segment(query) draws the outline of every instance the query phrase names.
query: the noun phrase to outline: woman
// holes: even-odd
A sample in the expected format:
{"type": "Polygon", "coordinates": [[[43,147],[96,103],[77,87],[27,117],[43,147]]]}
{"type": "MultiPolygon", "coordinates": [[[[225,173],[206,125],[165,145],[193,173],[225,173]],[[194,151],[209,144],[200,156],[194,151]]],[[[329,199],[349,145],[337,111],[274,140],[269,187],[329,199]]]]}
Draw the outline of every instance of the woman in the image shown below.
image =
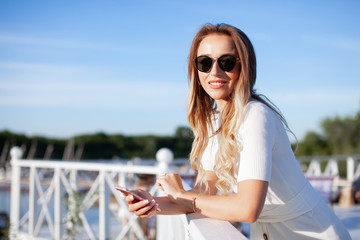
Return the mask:
{"type": "Polygon", "coordinates": [[[196,187],[190,191],[185,191],[178,174],[168,174],[159,178],[156,183],[166,193],[165,197],[153,197],[145,191],[137,190],[132,191],[147,200],[135,202],[130,194],[126,199],[130,211],[141,217],[149,217],[155,214],[176,214],[198,212],[208,217],[230,221],[251,222],[251,239],[350,239],[350,236],[342,224],[327,205],[321,200],[302,173],[292,151],[288,137],[284,128],[287,124],[281,114],[265,100],[255,93],[254,87],[256,76],[256,58],[251,42],[243,32],[232,26],[224,24],[214,25],[209,24],[202,27],[193,40],[189,56],[189,70],[190,86],[188,101],[188,119],[195,136],[190,157],[192,167],[197,171],[196,187]]]}

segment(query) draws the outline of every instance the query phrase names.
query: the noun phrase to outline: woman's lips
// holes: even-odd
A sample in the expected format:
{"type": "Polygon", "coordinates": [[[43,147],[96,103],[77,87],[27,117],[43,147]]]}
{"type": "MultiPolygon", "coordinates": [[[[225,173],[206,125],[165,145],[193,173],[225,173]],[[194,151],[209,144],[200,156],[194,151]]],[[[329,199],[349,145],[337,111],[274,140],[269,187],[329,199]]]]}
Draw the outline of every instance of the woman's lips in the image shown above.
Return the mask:
{"type": "Polygon", "coordinates": [[[208,83],[210,87],[210,88],[215,89],[221,88],[222,87],[227,84],[229,83],[227,81],[217,80],[215,81],[209,81],[208,83]]]}

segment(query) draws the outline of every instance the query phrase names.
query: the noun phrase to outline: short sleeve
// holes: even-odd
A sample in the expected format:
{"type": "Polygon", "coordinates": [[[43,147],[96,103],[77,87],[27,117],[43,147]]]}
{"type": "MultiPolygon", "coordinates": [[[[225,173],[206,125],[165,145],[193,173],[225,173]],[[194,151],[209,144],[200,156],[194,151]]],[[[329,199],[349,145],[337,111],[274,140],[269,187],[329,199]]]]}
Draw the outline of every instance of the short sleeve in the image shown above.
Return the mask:
{"type": "Polygon", "coordinates": [[[239,182],[245,180],[252,179],[270,181],[272,161],[272,151],[274,142],[275,128],[275,113],[265,105],[259,102],[251,102],[246,106],[244,121],[239,131],[240,138],[243,148],[240,154],[240,159],[239,168],[237,176],[237,181],[239,182]]]}

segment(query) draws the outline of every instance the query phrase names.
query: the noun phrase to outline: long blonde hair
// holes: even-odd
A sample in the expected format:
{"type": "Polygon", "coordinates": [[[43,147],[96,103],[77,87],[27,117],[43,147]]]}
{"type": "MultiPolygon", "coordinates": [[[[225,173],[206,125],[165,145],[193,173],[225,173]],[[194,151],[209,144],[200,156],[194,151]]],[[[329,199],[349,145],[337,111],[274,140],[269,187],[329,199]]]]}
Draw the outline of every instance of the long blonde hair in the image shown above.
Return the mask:
{"type": "Polygon", "coordinates": [[[197,171],[198,175],[196,181],[196,185],[205,185],[205,189],[208,189],[208,185],[204,178],[205,171],[201,163],[201,158],[210,138],[215,135],[220,133],[219,144],[219,149],[217,153],[214,169],[218,177],[216,185],[217,189],[224,194],[230,193],[236,181],[235,176],[235,171],[237,171],[237,164],[242,147],[236,136],[236,132],[240,127],[244,118],[244,109],[251,99],[255,99],[267,105],[278,114],[287,127],[286,122],[281,113],[277,110],[259,95],[255,93],[254,87],[256,78],[256,59],[254,49],[248,37],[240,30],[228,24],[206,24],[198,31],[193,40],[189,53],[188,74],[190,85],[188,96],[188,108],[187,117],[194,134],[194,139],[190,156],[191,166],[197,171]],[[214,129],[214,120],[216,108],[215,102],[204,90],[201,85],[196,67],[193,60],[197,57],[197,50],[202,40],[207,36],[214,33],[228,35],[233,39],[240,61],[240,74],[233,91],[228,97],[228,101],[221,114],[222,124],[218,129],[214,129]]]}

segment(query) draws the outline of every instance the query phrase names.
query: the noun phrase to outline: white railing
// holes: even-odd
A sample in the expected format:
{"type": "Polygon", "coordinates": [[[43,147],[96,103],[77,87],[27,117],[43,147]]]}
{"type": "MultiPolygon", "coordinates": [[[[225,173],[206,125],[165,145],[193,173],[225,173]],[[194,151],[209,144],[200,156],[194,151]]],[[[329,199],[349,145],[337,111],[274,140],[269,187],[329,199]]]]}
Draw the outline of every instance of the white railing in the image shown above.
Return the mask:
{"type": "MultiPolygon", "coordinates": [[[[35,160],[21,159],[22,152],[20,148],[14,146],[11,150],[11,164],[12,168],[11,185],[10,234],[10,239],[40,239],[45,234],[47,239],[63,239],[74,230],[77,221],[81,226],[81,233],[87,239],[122,239],[131,232],[138,239],[146,239],[135,215],[128,212],[126,204],[121,194],[115,190],[114,185],[128,186],[129,174],[147,174],[159,176],[169,171],[169,165],[173,159],[173,153],[167,149],[161,149],[157,152],[156,157],[158,163],[154,166],[129,165],[101,162],[103,163],[87,162],[35,160]],[[98,205],[98,212],[97,231],[91,224],[86,213],[94,204],[98,205]],[[22,194],[21,188],[26,183],[28,187],[28,210],[21,214],[20,205],[22,194]],[[84,184],[88,188],[83,197],[77,199],[77,195],[84,184]],[[111,208],[114,202],[116,207],[111,208]],[[111,228],[115,223],[115,227],[111,228]],[[75,225],[71,225],[72,221],[75,225]]],[[[157,239],[173,239],[170,235],[182,236],[187,239],[208,239],[208,233],[212,231],[215,237],[220,228],[227,233],[232,233],[228,239],[240,239],[244,236],[233,227],[230,223],[189,214],[190,215],[167,216],[157,215],[157,239]]],[[[150,189],[151,194],[156,194],[157,188],[154,184],[150,189]]]]}
{"type": "Polygon", "coordinates": [[[198,213],[190,213],[192,214],[187,214],[172,216],[162,216],[162,222],[160,232],[160,239],[183,240],[208,240],[212,239],[216,240],[218,239],[241,240],[245,240],[249,239],[246,237],[237,229],[229,222],[215,219],[208,218],[198,213]],[[177,225],[177,229],[173,227],[177,225]]]}
{"type": "Polygon", "coordinates": [[[326,202],[330,204],[335,200],[339,199],[339,204],[349,206],[353,204],[350,197],[341,197],[344,196],[350,196],[353,182],[360,178],[360,169],[359,154],[354,156],[338,156],[310,158],[303,158],[299,159],[300,164],[304,173],[312,185],[322,198],[326,202]],[[340,174],[341,169],[343,171],[341,175],[340,174]]]}
{"type": "MultiPolygon", "coordinates": [[[[126,210],[126,205],[123,198],[119,192],[115,190],[114,186],[119,185],[126,186],[126,175],[133,173],[160,175],[165,173],[168,167],[168,163],[172,160],[171,152],[164,150],[158,152],[157,157],[159,163],[155,166],[134,166],[115,164],[85,162],[63,161],[25,160],[21,160],[21,149],[16,147],[11,150],[12,182],[10,220],[11,227],[10,236],[13,239],[18,239],[18,234],[35,237],[39,235],[40,231],[47,227],[51,239],[62,239],[65,233],[65,226],[64,217],[69,217],[72,211],[68,211],[66,216],[64,209],[64,196],[68,195],[68,209],[71,209],[71,204],[76,204],[73,200],[76,198],[75,193],[79,190],[78,173],[90,173],[95,175],[95,179],[89,184],[89,189],[75,210],[76,215],[66,221],[68,223],[72,221],[79,220],[85,230],[88,239],[108,239],[110,236],[110,197],[113,196],[119,207],[126,210]],[[21,180],[22,169],[28,170],[29,176],[27,180],[29,183],[29,207],[28,211],[24,216],[20,216],[21,180]],[[91,227],[85,213],[85,212],[98,201],[99,216],[98,219],[98,237],[91,227]],[[46,179],[42,178],[43,173],[53,175],[47,184],[49,186],[44,186],[46,179]],[[26,234],[22,231],[25,225],[27,232],[26,234]]],[[[139,239],[146,239],[134,215],[126,212],[128,211],[122,211],[123,215],[123,220],[120,215],[118,220],[122,220],[127,223],[121,227],[122,231],[117,235],[116,239],[122,239],[132,228],[139,239]]],[[[153,195],[157,191],[154,185],[150,191],[153,195]]],[[[69,226],[70,229],[75,226],[69,226]]]]}
{"type": "MultiPolygon", "coordinates": [[[[245,236],[229,222],[215,219],[208,218],[198,213],[193,213],[189,214],[185,214],[173,216],[162,216],[160,220],[158,230],[160,230],[158,236],[160,239],[183,240],[208,240],[212,239],[217,240],[217,239],[242,240],[248,240],[245,236]]],[[[183,185],[185,190],[189,190],[190,186],[185,182],[183,180],[183,185]]]]}
{"type": "Polygon", "coordinates": [[[334,181],[334,186],[339,187],[348,187],[352,182],[360,177],[360,160],[359,162],[360,156],[356,155],[354,156],[323,157],[313,158],[300,158],[298,159],[303,169],[304,174],[307,176],[316,176],[333,177],[334,181]],[[345,178],[340,178],[340,164],[346,165],[346,174],[345,178]],[[327,163],[322,171],[322,162],[327,163]],[[305,164],[308,163],[308,165],[305,164]]]}
{"type": "Polygon", "coordinates": [[[219,220],[207,218],[200,214],[196,213],[191,213],[193,214],[180,215],[182,221],[185,227],[185,237],[180,239],[194,240],[227,239],[247,240],[248,238],[246,237],[230,223],[226,221],[219,220]]]}
{"type": "MultiPolygon", "coordinates": [[[[10,212],[11,222],[10,239],[40,239],[41,232],[47,229],[48,238],[55,239],[63,239],[67,234],[66,230],[73,227],[65,225],[75,218],[81,222],[83,234],[88,239],[121,239],[131,232],[139,239],[146,239],[135,215],[128,212],[124,199],[119,192],[114,189],[114,185],[128,186],[129,174],[142,174],[161,175],[169,171],[169,165],[173,159],[172,152],[167,149],[163,149],[158,152],[156,158],[158,163],[153,166],[129,165],[114,163],[107,163],[64,161],[28,160],[21,159],[21,149],[16,147],[11,150],[12,179],[11,194],[11,207],[10,212]],[[20,207],[22,181],[28,185],[28,209],[25,214],[21,214],[20,207]],[[98,205],[98,214],[97,229],[93,228],[87,217],[86,213],[94,204],[98,205]],[[76,201],[76,193],[81,190],[81,186],[84,181],[84,174],[95,176],[86,183],[89,188],[81,199],[76,201]],[[67,207],[72,210],[65,211],[65,200],[63,196],[67,196],[67,207]],[[115,218],[116,229],[111,229],[111,223],[115,218]],[[72,220],[69,212],[76,212],[72,220]],[[112,208],[114,202],[116,207],[112,208]]],[[[157,216],[157,239],[222,239],[225,232],[227,239],[247,239],[241,233],[228,222],[210,219],[198,214],[189,214],[174,216],[157,216]]],[[[299,160],[302,165],[304,172],[307,176],[333,176],[335,188],[346,187],[360,177],[360,167],[359,156],[349,157],[337,157],[305,159],[299,160]],[[340,179],[340,164],[346,164],[346,179],[340,179]],[[327,162],[324,167],[323,161],[327,162]]],[[[150,186],[150,192],[156,195],[156,186],[150,186]]]]}

